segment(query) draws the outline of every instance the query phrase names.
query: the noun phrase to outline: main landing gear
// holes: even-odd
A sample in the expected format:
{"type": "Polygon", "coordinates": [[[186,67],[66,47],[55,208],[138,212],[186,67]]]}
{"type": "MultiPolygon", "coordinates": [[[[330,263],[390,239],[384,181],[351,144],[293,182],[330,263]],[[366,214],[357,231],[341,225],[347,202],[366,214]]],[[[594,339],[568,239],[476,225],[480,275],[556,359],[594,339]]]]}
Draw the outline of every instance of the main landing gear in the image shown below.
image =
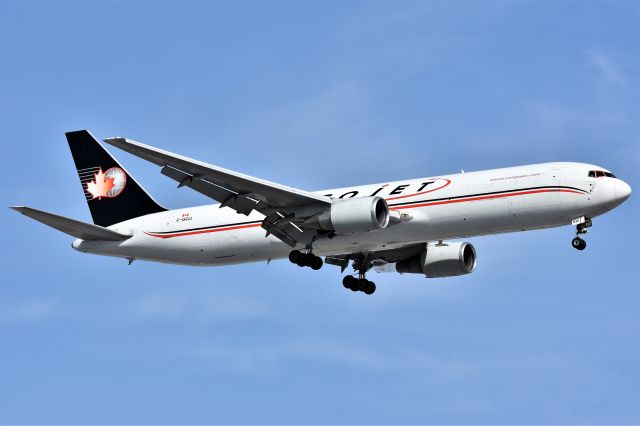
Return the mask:
{"type": "MultiPolygon", "coordinates": [[[[361,257],[354,261],[354,268],[357,272],[357,277],[353,275],[348,275],[344,277],[342,282],[344,287],[355,292],[360,291],[368,295],[373,294],[376,290],[376,284],[366,279],[365,276],[366,271],[372,266],[369,258],[361,257]]],[[[315,270],[319,270],[323,265],[323,259],[311,253],[311,248],[307,246],[306,251],[294,250],[289,253],[289,258],[290,262],[296,264],[301,267],[309,267],[315,270]]],[[[350,260],[345,257],[344,262],[336,263],[327,258],[327,263],[341,266],[343,272],[350,260]]]]}
{"type": "Polygon", "coordinates": [[[314,270],[318,270],[322,268],[323,262],[322,258],[315,255],[310,252],[304,253],[298,250],[294,250],[289,253],[289,258],[290,262],[295,264],[301,267],[309,267],[314,270]]]}
{"type": "Polygon", "coordinates": [[[357,277],[352,275],[348,275],[343,278],[343,286],[348,289],[354,292],[361,291],[368,295],[373,294],[376,290],[376,284],[366,279],[365,274],[371,267],[371,258],[369,254],[364,254],[353,261],[353,268],[357,273],[357,277]]]}
{"type": "Polygon", "coordinates": [[[576,237],[572,241],[572,246],[576,249],[581,251],[585,249],[587,245],[586,241],[581,238],[580,239],[580,235],[587,233],[587,228],[591,227],[592,223],[590,219],[584,219],[584,223],[578,223],[576,226],[576,237]]]}
{"type": "Polygon", "coordinates": [[[362,274],[358,274],[363,276],[359,278],[357,278],[352,275],[348,275],[343,278],[343,286],[348,289],[354,292],[361,291],[368,295],[370,295],[374,293],[376,289],[376,285],[371,281],[367,280],[362,274]]]}

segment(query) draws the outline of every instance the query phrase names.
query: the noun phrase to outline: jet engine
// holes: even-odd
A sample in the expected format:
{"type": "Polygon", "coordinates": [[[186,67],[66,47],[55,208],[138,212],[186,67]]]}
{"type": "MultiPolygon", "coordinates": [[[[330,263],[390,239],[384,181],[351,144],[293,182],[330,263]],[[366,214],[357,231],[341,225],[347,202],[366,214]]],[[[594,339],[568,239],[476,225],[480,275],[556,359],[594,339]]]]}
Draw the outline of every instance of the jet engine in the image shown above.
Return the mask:
{"type": "Polygon", "coordinates": [[[374,196],[332,200],[332,207],[311,217],[303,225],[320,229],[334,231],[338,233],[351,233],[376,230],[385,228],[389,225],[390,215],[388,206],[385,200],[380,197],[374,196]]]}
{"type": "Polygon", "coordinates": [[[428,278],[447,277],[463,275],[473,272],[476,265],[476,251],[472,244],[466,242],[458,243],[449,243],[446,242],[437,244],[428,244],[426,248],[420,253],[410,258],[395,264],[396,271],[400,273],[416,273],[425,274],[428,278]]]}

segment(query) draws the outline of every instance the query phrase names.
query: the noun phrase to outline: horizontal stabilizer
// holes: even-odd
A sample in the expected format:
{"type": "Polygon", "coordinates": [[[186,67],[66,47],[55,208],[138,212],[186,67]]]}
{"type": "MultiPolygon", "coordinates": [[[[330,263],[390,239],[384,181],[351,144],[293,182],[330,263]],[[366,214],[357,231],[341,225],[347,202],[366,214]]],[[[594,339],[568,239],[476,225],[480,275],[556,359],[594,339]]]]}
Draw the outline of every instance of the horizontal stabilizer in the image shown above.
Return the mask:
{"type": "Polygon", "coordinates": [[[91,224],[81,221],[23,206],[12,206],[11,208],[33,219],[58,230],[74,237],[85,240],[120,241],[130,238],[132,236],[119,233],[97,225],[91,224]]]}

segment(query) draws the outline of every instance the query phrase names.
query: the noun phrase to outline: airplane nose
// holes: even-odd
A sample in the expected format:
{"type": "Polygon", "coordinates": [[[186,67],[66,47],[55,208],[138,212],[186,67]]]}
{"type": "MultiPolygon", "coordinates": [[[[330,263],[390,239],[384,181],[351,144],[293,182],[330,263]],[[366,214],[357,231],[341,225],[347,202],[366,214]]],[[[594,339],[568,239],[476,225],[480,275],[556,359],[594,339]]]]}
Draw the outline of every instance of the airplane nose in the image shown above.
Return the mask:
{"type": "Polygon", "coordinates": [[[621,180],[617,180],[615,184],[615,196],[618,201],[622,202],[626,200],[630,195],[632,191],[631,192],[631,187],[626,183],[621,180]]]}

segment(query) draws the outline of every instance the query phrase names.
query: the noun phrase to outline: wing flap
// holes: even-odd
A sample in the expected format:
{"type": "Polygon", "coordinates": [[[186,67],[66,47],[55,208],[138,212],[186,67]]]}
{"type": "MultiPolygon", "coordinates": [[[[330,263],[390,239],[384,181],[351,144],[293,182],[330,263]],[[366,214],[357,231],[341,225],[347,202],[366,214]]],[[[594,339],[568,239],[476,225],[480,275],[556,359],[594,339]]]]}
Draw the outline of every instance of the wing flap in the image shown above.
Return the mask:
{"type": "Polygon", "coordinates": [[[207,178],[185,172],[170,166],[164,166],[161,170],[162,174],[180,183],[179,187],[186,186],[210,198],[217,200],[221,202],[221,207],[229,207],[244,215],[249,215],[253,209],[260,211],[267,206],[263,203],[259,206],[260,201],[252,194],[242,194],[226,188],[208,180],[207,178]]]}
{"type": "Polygon", "coordinates": [[[122,234],[100,226],[69,218],[51,213],[23,206],[12,206],[10,208],[46,225],[56,229],[71,236],[85,240],[120,241],[128,239],[131,235],[122,234]]]}
{"type": "Polygon", "coordinates": [[[266,216],[261,225],[262,228],[267,232],[266,236],[272,235],[284,242],[293,248],[298,243],[302,243],[306,245],[310,245],[317,234],[316,230],[307,230],[299,227],[292,223],[293,216],[288,217],[279,212],[275,212],[266,216]]]}

